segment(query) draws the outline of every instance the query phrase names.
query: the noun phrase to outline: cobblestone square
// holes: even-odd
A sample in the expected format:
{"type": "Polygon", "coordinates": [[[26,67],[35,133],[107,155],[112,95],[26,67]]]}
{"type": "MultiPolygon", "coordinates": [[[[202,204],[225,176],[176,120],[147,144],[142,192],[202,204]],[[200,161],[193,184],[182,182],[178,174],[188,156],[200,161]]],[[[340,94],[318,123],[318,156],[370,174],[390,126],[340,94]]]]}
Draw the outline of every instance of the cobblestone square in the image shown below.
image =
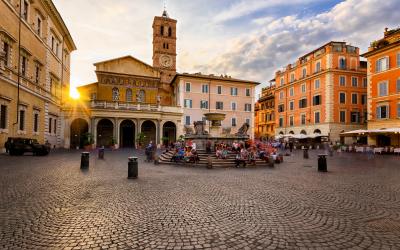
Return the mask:
{"type": "Polygon", "coordinates": [[[105,160],[98,160],[96,154],[92,152],[89,171],[80,171],[80,151],[54,151],[47,157],[34,157],[27,155],[22,157],[0,156],[0,249],[7,249],[400,249],[400,156],[377,155],[369,161],[366,155],[344,153],[328,159],[328,173],[317,173],[316,152],[310,152],[310,160],[302,160],[302,152],[297,152],[273,169],[263,167],[240,169],[209,169],[192,167],[156,165],[144,163],[142,154],[139,165],[139,178],[135,180],[127,179],[127,157],[138,153],[128,150],[106,151],[105,160]]]}

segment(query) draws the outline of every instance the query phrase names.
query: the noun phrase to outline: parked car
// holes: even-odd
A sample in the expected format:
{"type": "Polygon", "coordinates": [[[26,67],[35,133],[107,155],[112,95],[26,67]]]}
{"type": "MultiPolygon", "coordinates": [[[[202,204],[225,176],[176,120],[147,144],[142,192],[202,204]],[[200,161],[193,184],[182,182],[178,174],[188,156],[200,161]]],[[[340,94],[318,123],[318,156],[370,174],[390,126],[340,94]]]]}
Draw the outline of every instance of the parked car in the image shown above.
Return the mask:
{"type": "Polygon", "coordinates": [[[27,152],[31,152],[35,155],[42,156],[48,155],[50,151],[50,146],[46,144],[39,144],[37,140],[35,139],[23,138],[9,137],[5,144],[6,151],[11,155],[22,155],[27,152]]]}

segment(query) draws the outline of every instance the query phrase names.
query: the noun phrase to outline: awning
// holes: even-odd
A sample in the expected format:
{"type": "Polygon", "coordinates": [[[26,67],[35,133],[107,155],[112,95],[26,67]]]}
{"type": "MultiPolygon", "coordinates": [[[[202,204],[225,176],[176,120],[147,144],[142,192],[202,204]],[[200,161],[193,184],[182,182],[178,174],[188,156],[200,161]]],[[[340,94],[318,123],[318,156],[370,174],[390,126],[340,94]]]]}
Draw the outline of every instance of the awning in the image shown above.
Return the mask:
{"type": "Polygon", "coordinates": [[[341,133],[340,135],[345,136],[358,136],[360,135],[365,136],[371,134],[400,134],[400,128],[384,128],[380,129],[364,130],[355,130],[341,133]]]}

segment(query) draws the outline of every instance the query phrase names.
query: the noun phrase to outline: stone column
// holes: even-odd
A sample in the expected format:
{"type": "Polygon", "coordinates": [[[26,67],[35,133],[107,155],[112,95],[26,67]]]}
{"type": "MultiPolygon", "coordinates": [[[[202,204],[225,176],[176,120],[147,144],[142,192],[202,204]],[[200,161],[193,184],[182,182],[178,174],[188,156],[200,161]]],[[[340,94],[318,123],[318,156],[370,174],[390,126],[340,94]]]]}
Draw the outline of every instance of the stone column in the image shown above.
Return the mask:
{"type": "Polygon", "coordinates": [[[156,140],[157,144],[161,144],[161,138],[160,133],[161,129],[160,124],[160,120],[157,120],[156,127],[156,140]]]}
{"type": "Polygon", "coordinates": [[[119,145],[119,132],[118,119],[116,118],[112,119],[114,120],[114,125],[113,136],[116,142],[117,146],[118,149],[119,145]]]}
{"type": "Polygon", "coordinates": [[[137,118],[136,117],[135,135],[135,148],[138,148],[138,143],[136,139],[138,138],[138,135],[141,131],[141,120],[137,118]]]}
{"type": "Polygon", "coordinates": [[[96,120],[95,118],[91,118],[90,121],[90,126],[89,130],[92,135],[93,135],[94,143],[94,147],[97,147],[97,133],[96,124],[96,120]]]}

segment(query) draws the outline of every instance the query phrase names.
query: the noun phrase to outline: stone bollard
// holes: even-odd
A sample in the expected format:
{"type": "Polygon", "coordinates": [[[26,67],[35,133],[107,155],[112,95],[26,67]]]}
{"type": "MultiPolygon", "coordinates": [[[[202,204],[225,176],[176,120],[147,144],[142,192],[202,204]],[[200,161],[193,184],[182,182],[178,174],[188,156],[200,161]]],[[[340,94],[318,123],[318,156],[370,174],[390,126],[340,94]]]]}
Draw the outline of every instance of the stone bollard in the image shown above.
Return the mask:
{"type": "Polygon", "coordinates": [[[309,159],[309,157],[308,148],[304,148],[303,151],[303,158],[305,159],[309,159]]]}
{"type": "Polygon", "coordinates": [[[274,168],[274,160],[272,156],[269,156],[268,159],[268,165],[270,168],[274,168]]]}
{"type": "Polygon", "coordinates": [[[212,169],[213,167],[212,160],[211,156],[208,156],[207,159],[207,169],[212,169]]]}
{"type": "Polygon", "coordinates": [[[136,157],[128,157],[128,179],[136,179],[138,176],[138,158],[136,157]]]}
{"type": "Polygon", "coordinates": [[[328,155],[324,154],[319,154],[318,157],[318,171],[321,172],[327,172],[327,163],[326,156],[328,155]]]}
{"type": "Polygon", "coordinates": [[[98,158],[100,159],[104,159],[104,149],[105,151],[104,146],[100,147],[102,148],[99,148],[98,154],[98,158]]]}
{"type": "Polygon", "coordinates": [[[89,167],[89,157],[90,153],[88,152],[82,152],[81,155],[81,163],[80,168],[83,169],[88,169],[89,167]]]}

